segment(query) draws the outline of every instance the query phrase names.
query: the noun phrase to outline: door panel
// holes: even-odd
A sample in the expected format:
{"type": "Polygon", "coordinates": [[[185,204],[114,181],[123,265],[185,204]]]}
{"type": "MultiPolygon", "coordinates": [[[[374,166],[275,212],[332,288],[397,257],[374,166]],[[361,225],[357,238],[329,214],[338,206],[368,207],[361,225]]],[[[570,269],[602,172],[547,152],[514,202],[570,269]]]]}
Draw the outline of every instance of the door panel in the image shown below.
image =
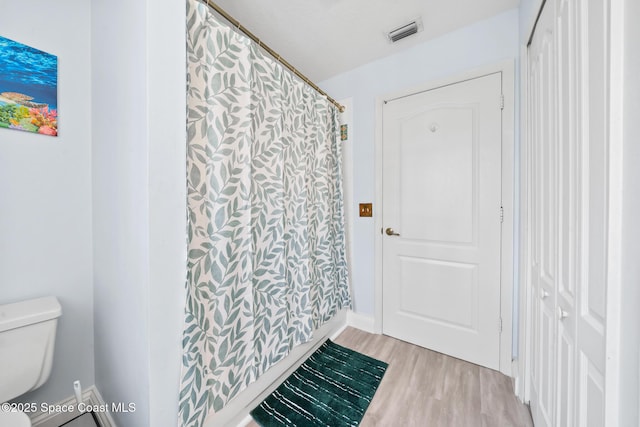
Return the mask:
{"type": "Polygon", "coordinates": [[[607,26],[609,1],[581,0],[581,15],[585,21],[581,27],[579,39],[582,62],[589,65],[581,77],[585,91],[581,103],[582,159],[584,166],[581,176],[582,181],[582,208],[585,213],[583,223],[582,279],[579,285],[576,313],[579,357],[581,361],[578,375],[585,388],[580,390],[582,396],[577,410],[584,422],[579,424],[589,426],[604,425],[605,400],[604,395],[605,351],[606,346],[605,331],[606,316],[605,311],[606,296],[607,232],[608,145],[607,135],[608,111],[607,103],[608,59],[609,54],[607,44],[609,31],[607,26]]]}
{"type": "Polygon", "coordinates": [[[558,336],[557,375],[557,421],[556,425],[563,426],[571,426],[575,425],[574,414],[577,396],[575,390],[575,344],[574,340],[575,334],[575,323],[571,317],[566,317],[564,321],[559,324],[558,336]]]}
{"type": "Polygon", "coordinates": [[[400,225],[404,238],[426,241],[458,244],[463,243],[472,244],[474,240],[474,218],[478,217],[474,209],[474,172],[477,168],[474,157],[474,137],[473,133],[475,108],[449,108],[432,109],[403,120],[399,123],[400,129],[400,210],[401,214],[400,225]],[[438,183],[441,185],[424,185],[424,183],[438,183]]]}
{"type": "Polygon", "coordinates": [[[556,356],[555,351],[555,314],[554,310],[547,301],[541,301],[539,316],[539,335],[540,339],[538,345],[538,357],[539,383],[537,387],[539,399],[538,406],[539,408],[538,419],[534,416],[534,424],[537,426],[549,426],[553,425],[555,401],[555,388],[556,384],[555,379],[556,356]]]}
{"type": "Polygon", "coordinates": [[[579,404],[582,409],[580,412],[580,426],[595,427],[601,427],[605,425],[604,418],[604,403],[605,399],[604,392],[604,377],[602,371],[593,365],[586,354],[581,353],[580,362],[580,371],[581,375],[580,380],[580,395],[579,404]]]}
{"type": "Polygon", "coordinates": [[[571,426],[575,425],[576,396],[576,289],[580,262],[579,253],[581,218],[579,206],[580,194],[579,162],[581,151],[578,139],[581,133],[579,127],[580,119],[578,98],[580,77],[576,70],[580,61],[578,32],[576,27],[579,2],[566,0],[561,0],[557,2],[556,33],[557,55],[557,99],[558,111],[557,132],[559,144],[558,155],[558,216],[559,222],[558,245],[557,309],[558,317],[556,412],[556,425],[571,426]]]}
{"type": "Polygon", "coordinates": [[[474,303],[477,299],[477,265],[464,263],[444,261],[422,258],[416,258],[400,257],[400,273],[401,296],[400,313],[407,315],[413,315],[422,320],[437,322],[451,326],[473,330],[477,329],[477,310],[474,303]],[[439,285],[444,282],[448,283],[447,288],[439,285]]]}
{"type": "Polygon", "coordinates": [[[383,246],[383,333],[494,369],[499,368],[500,332],[499,326],[500,304],[501,109],[500,102],[502,80],[500,72],[387,102],[383,111],[383,222],[400,235],[385,235],[383,246]]]}

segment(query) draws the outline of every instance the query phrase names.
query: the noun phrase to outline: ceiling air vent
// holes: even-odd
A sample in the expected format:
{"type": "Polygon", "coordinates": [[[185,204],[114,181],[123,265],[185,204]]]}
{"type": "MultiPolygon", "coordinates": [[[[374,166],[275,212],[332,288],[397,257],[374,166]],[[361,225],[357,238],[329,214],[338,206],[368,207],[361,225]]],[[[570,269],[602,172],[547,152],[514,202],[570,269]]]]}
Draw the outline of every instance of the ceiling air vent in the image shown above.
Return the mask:
{"type": "Polygon", "coordinates": [[[409,23],[388,32],[388,39],[393,43],[419,32],[422,30],[422,23],[419,18],[409,23]]]}

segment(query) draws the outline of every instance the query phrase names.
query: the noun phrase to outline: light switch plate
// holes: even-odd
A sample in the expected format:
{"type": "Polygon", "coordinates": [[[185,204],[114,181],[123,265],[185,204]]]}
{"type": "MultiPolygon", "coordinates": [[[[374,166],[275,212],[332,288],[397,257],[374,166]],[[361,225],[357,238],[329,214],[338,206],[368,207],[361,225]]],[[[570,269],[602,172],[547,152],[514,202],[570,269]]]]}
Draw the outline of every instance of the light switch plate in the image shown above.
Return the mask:
{"type": "Polygon", "coordinates": [[[372,217],[372,203],[363,203],[359,204],[359,216],[362,217],[372,217]]]}

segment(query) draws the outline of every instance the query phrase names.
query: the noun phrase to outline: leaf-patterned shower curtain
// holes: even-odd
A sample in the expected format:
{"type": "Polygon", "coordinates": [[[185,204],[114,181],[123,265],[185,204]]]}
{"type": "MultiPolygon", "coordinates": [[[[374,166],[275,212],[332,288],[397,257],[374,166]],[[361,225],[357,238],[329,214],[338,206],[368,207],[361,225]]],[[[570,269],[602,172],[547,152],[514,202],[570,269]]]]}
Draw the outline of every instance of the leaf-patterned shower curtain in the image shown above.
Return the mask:
{"type": "Polygon", "coordinates": [[[188,108],[187,176],[188,194],[188,265],[186,315],[183,342],[183,366],[180,393],[180,425],[201,425],[208,415],[218,410],[294,347],[311,339],[313,330],[351,303],[346,271],[344,221],[341,175],[341,151],[337,108],[267,55],[252,41],[228,26],[197,0],[187,0],[188,108]]]}

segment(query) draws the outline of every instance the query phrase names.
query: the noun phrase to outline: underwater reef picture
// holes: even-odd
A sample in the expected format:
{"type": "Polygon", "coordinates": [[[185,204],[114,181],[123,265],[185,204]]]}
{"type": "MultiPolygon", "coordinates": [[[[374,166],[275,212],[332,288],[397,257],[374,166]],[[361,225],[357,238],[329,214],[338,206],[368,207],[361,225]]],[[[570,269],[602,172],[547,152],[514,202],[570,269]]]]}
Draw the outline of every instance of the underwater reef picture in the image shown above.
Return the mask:
{"type": "Polygon", "coordinates": [[[0,128],[7,128],[53,136],[57,136],[58,132],[57,105],[57,56],[47,53],[4,37],[0,36],[0,128]]]}

